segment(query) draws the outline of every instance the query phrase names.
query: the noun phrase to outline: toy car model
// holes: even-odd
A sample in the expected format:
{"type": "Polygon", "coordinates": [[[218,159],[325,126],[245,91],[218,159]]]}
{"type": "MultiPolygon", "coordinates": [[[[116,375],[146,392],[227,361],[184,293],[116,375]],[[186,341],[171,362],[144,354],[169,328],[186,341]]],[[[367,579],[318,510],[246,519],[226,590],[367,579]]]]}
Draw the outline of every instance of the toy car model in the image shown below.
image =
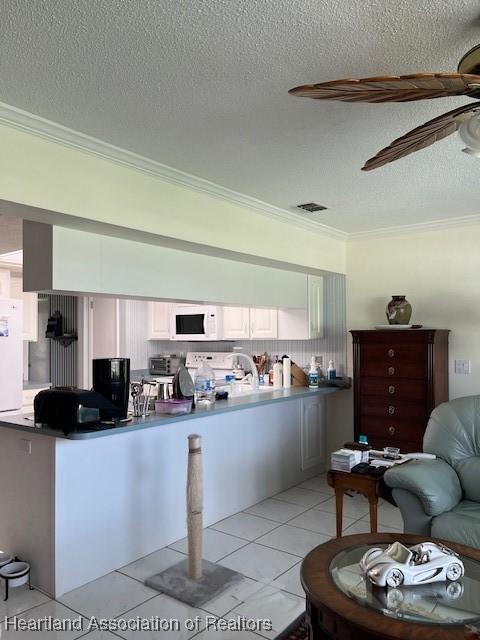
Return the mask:
{"type": "Polygon", "coordinates": [[[464,566],[462,561],[456,553],[445,546],[429,542],[420,543],[409,548],[398,542],[394,542],[385,549],[377,548],[370,549],[365,553],[360,562],[360,567],[372,584],[383,587],[387,585],[391,587],[398,587],[402,585],[416,585],[447,580],[456,581],[464,575],[464,566]]]}

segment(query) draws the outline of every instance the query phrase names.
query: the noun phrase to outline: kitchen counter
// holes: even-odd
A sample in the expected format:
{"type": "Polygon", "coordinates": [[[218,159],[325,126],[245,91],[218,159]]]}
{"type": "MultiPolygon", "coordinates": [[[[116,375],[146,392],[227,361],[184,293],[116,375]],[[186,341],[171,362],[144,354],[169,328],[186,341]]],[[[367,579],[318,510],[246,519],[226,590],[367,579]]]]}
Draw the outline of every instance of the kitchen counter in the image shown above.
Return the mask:
{"type": "Polygon", "coordinates": [[[66,435],[61,431],[44,426],[38,428],[33,421],[33,414],[17,414],[2,420],[0,414],[0,427],[4,427],[52,437],[73,440],[82,440],[103,437],[160,426],[188,421],[229,412],[252,408],[265,405],[318,395],[328,395],[337,391],[336,387],[321,388],[312,390],[304,387],[292,387],[288,389],[276,389],[240,396],[232,397],[226,400],[218,400],[210,409],[200,408],[194,409],[190,414],[176,415],[162,415],[152,414],[145,418],[134,418],[129,422],[123,425],[105,429],[85,432],[74,432],[66,435]]]}
{"type": "MultiPolygon", "coordinates": [[[[202,439],[204,503],[204,526],[209,526],[324,471],[326,462],[327,400],[337,389],[290,388],[258,393],[217,402],[210,410],[200,409],[183,416],[152,416],[100,432],[71,434],[66,438],[61,431],[34,427],[32,415],[17,415],[0,418],[0,485],[2,489],[2,516],[0,520],[0,537],[2,548],[29,561],[32,568],[32,584],[51,596],[56,597],[173,543],[186,535],[185,491],[187,472],[188,436],[195,431],[202,439]]],[[[293,505],[292,512],[298,513],[304,508],[293,505]]]]}

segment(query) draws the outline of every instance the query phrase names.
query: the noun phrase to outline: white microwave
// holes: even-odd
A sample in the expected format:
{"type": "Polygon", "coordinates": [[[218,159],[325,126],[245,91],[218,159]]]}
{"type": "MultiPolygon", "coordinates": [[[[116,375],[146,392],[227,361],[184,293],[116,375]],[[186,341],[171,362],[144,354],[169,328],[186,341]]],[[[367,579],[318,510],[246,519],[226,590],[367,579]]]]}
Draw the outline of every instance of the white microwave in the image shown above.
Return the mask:
{"type": "Polygon", "coordinates": [[[171,340],[184,341],[216,341],[222,339],[222,310],[220,307],[204,305],[174,305],[170,320],[170,336],[171,340]]]}

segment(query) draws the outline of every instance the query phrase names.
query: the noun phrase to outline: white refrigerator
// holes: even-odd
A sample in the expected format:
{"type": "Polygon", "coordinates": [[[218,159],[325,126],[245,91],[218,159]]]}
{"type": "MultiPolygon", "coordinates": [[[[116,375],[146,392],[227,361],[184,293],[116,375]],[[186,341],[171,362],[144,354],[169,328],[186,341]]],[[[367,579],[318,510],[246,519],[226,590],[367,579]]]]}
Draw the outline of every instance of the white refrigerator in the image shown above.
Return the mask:
{"type": "Polygon", "coordinates": [[[20,410],[22,406],[23,378],[23,305],[22,300],[0,298],[0,420],[2,411],[9,411],[20,410]]]}

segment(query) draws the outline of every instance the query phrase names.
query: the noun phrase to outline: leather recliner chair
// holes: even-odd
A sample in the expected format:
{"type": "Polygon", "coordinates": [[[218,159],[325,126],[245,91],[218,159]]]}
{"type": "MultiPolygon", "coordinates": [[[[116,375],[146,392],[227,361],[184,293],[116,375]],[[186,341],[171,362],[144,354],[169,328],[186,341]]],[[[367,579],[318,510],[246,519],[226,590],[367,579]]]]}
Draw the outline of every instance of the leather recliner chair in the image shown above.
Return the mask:
{"type": "Polygon", "coordinates": [[[384,480],[392,489],[393,496],[402,513],[405,533],[438,537],[480,549],[480,395],[456,399],[440,405],[432,412],[424,435],[423,451],[437,455],[437,459],[413,461],[387,469],[384,480]]]}

